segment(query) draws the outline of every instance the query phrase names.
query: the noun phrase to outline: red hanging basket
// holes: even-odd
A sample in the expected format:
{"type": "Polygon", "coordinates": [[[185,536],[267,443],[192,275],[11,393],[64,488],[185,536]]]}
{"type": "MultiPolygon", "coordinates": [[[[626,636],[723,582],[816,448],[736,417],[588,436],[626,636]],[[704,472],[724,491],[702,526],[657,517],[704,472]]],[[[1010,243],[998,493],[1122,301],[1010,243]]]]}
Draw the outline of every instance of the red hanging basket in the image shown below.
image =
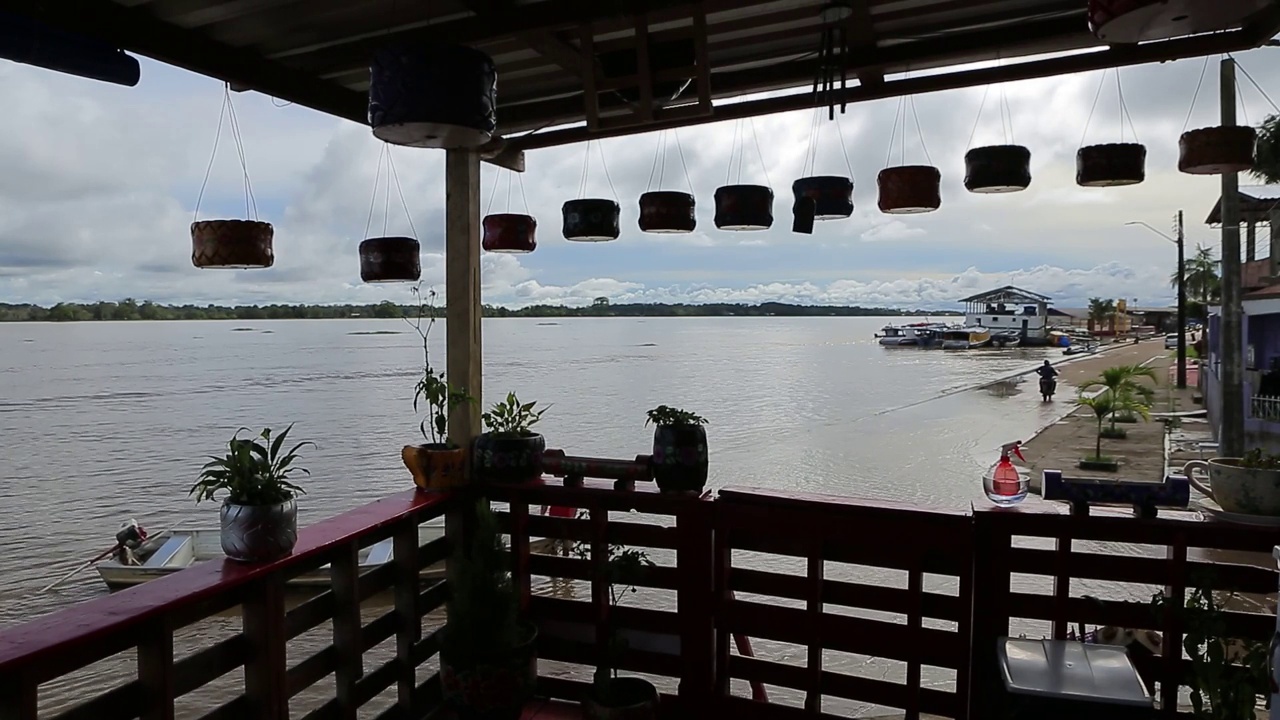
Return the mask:
{"type": "Polygon", "coordinates": [[[537,224],[534,217],[523,214],[503,213],[486,216],[483,220],[483,234],[482,247],[485,251],[500,253],[532,253],[537,247],[535,235],[537,224]]]}
{"type": "Polygon", "coordinates": [[[675,191],[650,191],[641,195],[639,199],[640,216],[639,227],[643,232],[658,233],[690,233],[696,228],[695,199],[691,194],[675,191]]]}
{"type": "Polygon", "coordinates": [[[417,240],[409,237],[378,237],[364,240],[359,247],[361,281],[368,283],[415,282],[419,280],[421,275],[420,256],[420,245],[417,240]]]}
{"type": "Polygon", "coordinates": [[[918,214],[937,210],[941,206],[940,191],[941,174],[938,168],[931,166],[898,166],[882,169],[877,178],[879,194],[878,204],[881,211],[887,214],[918,214]]]}
{"type": "Polygon", "coordinates": [[[192,257],[193,265],[198,268],[243,269],[269,268],[274,264],[273,241],[274,230],[270,223],[252,220],[210,220],[193,222],[191,226],[191,234],[193,246],[192,257]]]}
{"type": "Polygon", "coordinates": [[[1247,126],[1217,126],[1187,131],[1181,135],[1179,142],[1179,157],[1178,168],[1183,173],[1199,175],[1226,174],[1253,170],[1257,136],[1254,128],[1247,126]]]}
{"type": "Polygon", "coordinates": [[[714,220],[717,229],[733,231],[748,231],[765,230],[772,226],[774,193],[769,187],[756,185],[727,185],[717,189],[714,194],[716,210],[714,220]]]}
{"type": "Polygon", "coordinates": [[[1245,19],[1270,5],[1272,0],[1090,0],[1088,6],[1089,27],[1096,36],[1107,43],[1120,44],[1159,40],[1188,35],[1227,30],[1239,27],[1245,19]]]}
{"type": "Polygon", "coordinates": [[[1086,146],[1079,149],[1077,153],[1077,184],[1083,187],[1105,187],[1135,185],[1145,180],[1146,146],[1135,143],[1115,143],[1086,146]]]}
{"type": "Polygon", "coordinates": [[[998,145],[973,148],[965,154],[966,175],[964,182],[966,189],[974,193],[984,194],[1005,193],[1020,191],[1026,189],[1031,184],[1030,160],[1031,154],[1028,148],[1018,145],[998,145]]]}

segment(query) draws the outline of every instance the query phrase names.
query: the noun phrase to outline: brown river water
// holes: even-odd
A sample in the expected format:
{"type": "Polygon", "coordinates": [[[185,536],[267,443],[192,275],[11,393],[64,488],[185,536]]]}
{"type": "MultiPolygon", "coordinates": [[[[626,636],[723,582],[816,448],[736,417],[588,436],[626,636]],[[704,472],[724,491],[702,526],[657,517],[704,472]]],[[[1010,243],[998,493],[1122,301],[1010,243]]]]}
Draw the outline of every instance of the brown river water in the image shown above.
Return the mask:
{"type": "MultiPolygon", "coordinates": [[[[86,571],[49,593],[40,588],[111,545],[119,521],[132,516],[151,529],[183,524],[216,528],[216,507],[194,506],[186,494],[206,455],[220,451],[236,428],[295,425],[294,436],[318,443],[300,462],[312,471],[299,507],[302,526],[408,487],[398,449],[418,435],[411,399],[422,347],[410,328],[393,320],[296,320],[0,325],[0,495],[8,522],[0,525],[0,629],[107,593],[94,570],[86,571]]],[[[981,475],[1005,442],[1024,438],[1065,411],[1065,400],[1043,406],[1030,384],[1000,391],[968,389],[1025,370],[1058,353],[1047,349],[953,352],[881,348],[873,337],[886,318],[581,318],[573,319],[488,319],[484,325],[486,395],[491,399],[514,389],[522,400],[553,405],[539,426],[550,446],[583,455],[631,458],[649,447],[644,411],[664,402],[706,415],[712,452],[710,488],[738,485],[886,499],[910,504],[962,508],[982,498],[981,475]]],[[[136,665],[123,654],[42,688],[42,708],[50,711],[125,680],[136,665]]],[[[227,615],[183,629],[176,643],[178,657],[239,631],[239,617],[227,615]]],[[[180,699],[179,717],[198,717],[242,682],[235,671],[216,684],[180,699]]],[[[332,641],[327,624],[289,645],[290,663],[297,662],[332,641]]],[[[834,660],[833,669],[894,678],[899,670],[854,659],[834,660]]],[[[332,695],[332,677],[294,699],[297,711],[332,695]]],[[[874,715],[872,706],[826,702],[824,711],[874,715]]],[[[756,641],[756,655],[783,658],[793,651],[756,641]]],[[[395,648],[393,639],[365,658],[371,670],[395,648]]],[[[434,356],[443,364],[443,323],[432,332],[434,356]]],[[[366,621],[388,609],[375,601],[366,607],[366,621]]],[[[574,594],[573,586],[555,586],[539,591],[574,594]]],[[[648,602],[670,603],[655,593],[648,602]]]]}

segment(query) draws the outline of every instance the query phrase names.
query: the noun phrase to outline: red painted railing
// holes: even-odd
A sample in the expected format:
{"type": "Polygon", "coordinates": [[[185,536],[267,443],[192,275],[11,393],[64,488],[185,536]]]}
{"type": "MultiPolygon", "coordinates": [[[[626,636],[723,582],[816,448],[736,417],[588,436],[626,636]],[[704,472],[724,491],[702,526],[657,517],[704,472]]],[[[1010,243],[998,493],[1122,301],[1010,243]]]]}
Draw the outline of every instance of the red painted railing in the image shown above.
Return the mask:
{"type": "MultiPolygon", "coordinates": [[[[1153,614],[1147,598],[1159,588],[1179,602],[1195,582],[1260,597],[1275,594],[1276,574],[1265,554],[1280,538],[1274,530],[1162,518],[1147,521],[1109,510],[1074,518],[1061,506],[1029,500],[1022,509],[949,512],[845,498],[726,488],[714,498],[661,494],[636,471],[636,462],[568,458],[554,469],[566,479],[489,489],[508,509],[501,512],[523,607],[539,627],[540,695],[572,701],[581,698],[613,626],[629,641],[619,667],[655,681],[671,716],[758,718],[839,717],[888,708],[960,718],[990,717],[997,638],[1013,633],[1062,637],[1077,623],[1154,629],[1164,634],[1164,656],[1134,659],[1172,717],[1189,666],[1181,652],[1181,619],[1176,613],[1153,614]],[[641,591],[611,611],[601,567],[610,543],[645,548],[658,566],[636,579],[641,591]],[[732,654],[734,636],[755,640],[755,658],[732,654]],[[578,518],[538,515],[542,505],[581,509],[578,518]],[[532,538],[561,540],[558,552],[530,552],[532,538]],[[747,690],[751,683],[774,686],[768,696],[747,690]]],[[[60,718],[285,717],[354,717],[358,707],[389,717],[424,718],[440,704],[433,664],[440,617],[423,618],[445,600],[445,583],[424,584],[417,570],[446,557],[444,539],[419,546],[417,526],[450,508],[450,497],[406,492],[307,528],[293,557],[260,567],[215,561],[0,632],[0,720],[34,720],[42,685],[111,655],[136,651],[136,667],[123,685],[83,694],[60,718]],[[242,630],[178,659],[173,639],[180,628],[241,605],[242,630]],[[289,610],[281,592],[286,577],[332,563],[331,588],[289,610]],[[196,712],[176,711],[174,701],[242,666],[245,680],[196,712]],[[357,549],[394,536],[396,562],[357,576],[357,549]],[[393,590],[391,610],[365,622],[360,602],[385,589],[393,590]],[[301,637],[331,620],[323,647],[305,657],[301,637]],[[386,661],[366,667],[372,648],[392,641],[386,661]],[[311,708],[298,708],[303,689],[314,685],[311,708]],[[316,682],[333,674],[332,692],[316,682]]],[[[1264,641],[1272,634],[1274,615],[1264,599],[1257,607],[1233,608],[1226,616],[1231,634],[1264,641]]]]}

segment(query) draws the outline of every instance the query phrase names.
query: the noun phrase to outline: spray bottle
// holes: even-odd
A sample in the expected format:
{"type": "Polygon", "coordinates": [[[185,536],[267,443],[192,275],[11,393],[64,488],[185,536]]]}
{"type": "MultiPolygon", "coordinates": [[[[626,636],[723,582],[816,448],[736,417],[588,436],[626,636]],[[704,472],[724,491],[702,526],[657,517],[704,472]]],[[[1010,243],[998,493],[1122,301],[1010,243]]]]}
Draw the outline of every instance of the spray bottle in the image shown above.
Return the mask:
{"type": "Polygon", "coordinates": [[[1016,455],[1021,461],[1026,462],[1020,451],[1021,441],[1015,441],[1001,446],[1001,455],[998,461],[984,477],[984,490],[988,498],[997,505],[1010,506],[1022,501],[1028,495],[1029,479],[1015,467],[1011,461],[1010,454],[1016,455]]]}

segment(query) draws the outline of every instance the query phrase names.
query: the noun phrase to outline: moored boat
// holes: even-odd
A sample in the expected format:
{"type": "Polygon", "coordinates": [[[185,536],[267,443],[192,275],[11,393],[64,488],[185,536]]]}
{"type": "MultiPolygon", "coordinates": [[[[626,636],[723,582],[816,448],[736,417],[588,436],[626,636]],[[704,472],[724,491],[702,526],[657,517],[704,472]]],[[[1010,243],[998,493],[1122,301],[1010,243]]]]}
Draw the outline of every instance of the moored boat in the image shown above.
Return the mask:
{"type": "Polygon", "coordinates": [[[881,329],[881,334],[877,334],[879,344],[886,347],[931,347],[936,345],[939,333],[949,327],[945,323],[929,322],[920,322],[901,325],[887,325],[881,329]]]}
{"type": "Polygon", "coordinates": [[[1021,344],[1021,336],[1020,331],[1014,330],[999,330],[991,333],[991,345],[995,347],[1004,348],[1014,348],[1021,344]]]}
{"type": "Polygon", "coordinates": [[[991,341],[991,333],[985,326],[970,326],[948,329],[942,333],[942,350],[972,349],[987,346],[991,341]]]}

